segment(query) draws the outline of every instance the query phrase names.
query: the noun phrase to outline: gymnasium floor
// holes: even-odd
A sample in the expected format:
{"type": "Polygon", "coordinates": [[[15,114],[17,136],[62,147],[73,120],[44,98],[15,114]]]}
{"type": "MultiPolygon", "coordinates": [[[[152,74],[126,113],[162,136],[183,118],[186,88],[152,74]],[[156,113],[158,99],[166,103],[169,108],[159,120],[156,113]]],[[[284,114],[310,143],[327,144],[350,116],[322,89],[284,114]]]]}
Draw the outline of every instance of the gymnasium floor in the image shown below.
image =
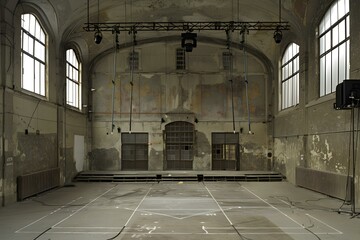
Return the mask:
{"type": "Polygon", "coordinates": [[[230,240],[234,239],[251,240],[288,240],[292,239],[301,240],[331,239],[352,240],[359,239],[360,233],[360,219],[356,217],[351,219],[349,215],[336,213],[343,202],[305,189],[296,187],[286,182],[158,182],[154,183],[77,183],[71,187],[60,188],[9,206],[0,209],[0,240],[30,240],[34,239],[49,240],[83,240],[132,239],[136,240],[147,239],[160,240],[164,239],[191,240],[207,239],[212,240],[230,240]]]}

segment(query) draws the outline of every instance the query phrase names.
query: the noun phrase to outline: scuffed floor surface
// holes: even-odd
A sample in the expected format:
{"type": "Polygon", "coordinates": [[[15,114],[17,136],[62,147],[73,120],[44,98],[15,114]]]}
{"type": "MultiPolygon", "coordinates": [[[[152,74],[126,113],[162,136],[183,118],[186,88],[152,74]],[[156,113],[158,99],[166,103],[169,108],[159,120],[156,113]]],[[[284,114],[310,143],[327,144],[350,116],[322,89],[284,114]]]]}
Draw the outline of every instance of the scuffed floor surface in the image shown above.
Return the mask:
{"type": "Polygon", "coordinates": [[[207,239],[212,240],[230,240],[234,239],[249,240],[306,240],[327,239],[356,240],[360,235],[360,219],[356,217],[351,219],[349,215],[336,213],[343,201],[338,200],[294,186],[286,182],[241,183],[233,182],[162,182],[158,183],[78,183],[73,187],[61,188],[21,202],[0,209],[0,239],[8,240],[29,240],[33,239],[46,240],[101,240],[114,239],[133,240],[149,239],[160,240],[164,239],[191,240],[207,239]]]}

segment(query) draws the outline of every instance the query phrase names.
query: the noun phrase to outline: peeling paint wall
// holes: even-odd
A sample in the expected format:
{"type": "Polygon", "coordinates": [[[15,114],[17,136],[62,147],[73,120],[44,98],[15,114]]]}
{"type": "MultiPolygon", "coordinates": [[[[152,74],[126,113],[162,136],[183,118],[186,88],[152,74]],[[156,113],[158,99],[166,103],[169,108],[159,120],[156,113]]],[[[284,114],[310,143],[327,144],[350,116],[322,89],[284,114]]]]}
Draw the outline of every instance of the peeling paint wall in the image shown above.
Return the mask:
{"type": "MultiPolygon", "coordinates": [[[[222,52],[226,51],[224,47],[205,43],[201,44],[191,53],[186,54],[186,70],[176,71],[175,65],[176,61],[175,53],[179,43],[164,43],[160,42],[135,47],[140,54],[140,69],[133,74],[132,124],[132,132],[149,132],[149,170],[163,170],[165,157],[164,151],[165,145],[163,134],[165,124],[175,121],[188,121],[195,125],[195,136],[193,170],[211,170],[211,132],[232,132],[232,113],[230,73],[222,68],[222,52]],[[162,117],[165,123],[161,122],[162,117]]],[[[114,120],[115,130],[111,134],[112,106],[112,84],[114,65],[112,53],[98,61],[92,74],[92,87],[96,89],[92,94],[92,104],[93,108],[92,117],[92,151],[90,155],[90,169],[97,170],[103,169],[110,170],[121,170],[121,135],[117,132],[118,127],[123,132],[128,132],[130,127],[131,77],[127,61],[130,49],[123,49],[118,54],[114,101],[114,120]]],[[[241,136],[240,144],[244,150],[240,154],[241,170],[268,170],[267,151],[266,95],[267,75],[260,60],[248,53],[248,69],[250,113],[255,135],[251,136],[244,136],[247,131],[241,136]]],[[[234,50],[233,92],[234,98],[234,110],[237,133],[242,128],[247,130],[247,120],[246,96],[243,69],[243,54],[241,50],[234,50]]]]}
{"type": "MultiPolygon", "coordinates": [[[[274,105],[274,169],[279,171],[286,175],[290,182],[295,183],[295,168],[298,166],[344,175],[351,174],[351,164],[349,164],[349,157],[351,161],[351,141],[350,130],[351,116],[350,111],[335,111],[332,104],[336,102],[334,93],[319,98],[319,84],[318,39],[315,33],[318,24],[330,5],[334,1],[326,0],[322,0],[311,3],[313,6],[305,11],[299,0],[295,2],[296,9],[297,14],[306,16],[304,20],[303,32],[301,35],[290,37],[283,42],[279,52],[279,59],[281,59],[281,54],[285,49],[289,42],[297,42],[300,46],[300,104],[291,108],[281,111],[276,107],[280,104],[274,105]],[[308,37],[303,39],[302,35],[308,37]]],[[[350,16],[351,29],[350,42],[350,63],[350,78],[359,80],[360,58],[357,53],[359,48],[357,32],[360,28],[359,22],[360,18],[357,14],[351,14],[360,8],[360,1],[350,1],[350,7],[351,11],[350,16]]],[[[360,186],[357,182],[355,187],[357,203],[360,204],[360,186]]],[[[279,103],[279,83],[274,92],[274,101],[279,103]]],[[[358,179],[359,173],[359,169],[357,169],[355,178],[358,179]]],[[[359,149],[355,148],[358,156],[359,149]]]]}
{"type": "MultiPolygon", "coordinates": [[[[51,19],[55,19],[53,10],[41,12],[35,7],[24,3],[13,11],[7,8],[0,7],[0,56],[0,81],[1,85],[0,102],[0,153],[1,157],[0,170],[0,204],[5,205],[17,201],[17,177],[22,175],[57,167],[61,169],[61,184],[69,183],[77,172],[74,163],[74,134],[87,136],[87,115],[80,111],[65,109],[64,104],[65,58],[65,51],[62,44],[57,39],[58,33],[56,27],[56,23],[51,19]],[[23,11],[32,12],[38,17],[48,35],[46,92],[46,97],[41,97],[23,90],[21,86],[20,31],[21,21],[20,16],[23,11]]],[[[83,81],[83,87],[87,88],[86,72],[83,81]]],[[[84,94],[83,101],[87,103],[87,94],[84,94]]],[[[45,3],[45,9],[49,9],[50,3],[45,3]]]]}

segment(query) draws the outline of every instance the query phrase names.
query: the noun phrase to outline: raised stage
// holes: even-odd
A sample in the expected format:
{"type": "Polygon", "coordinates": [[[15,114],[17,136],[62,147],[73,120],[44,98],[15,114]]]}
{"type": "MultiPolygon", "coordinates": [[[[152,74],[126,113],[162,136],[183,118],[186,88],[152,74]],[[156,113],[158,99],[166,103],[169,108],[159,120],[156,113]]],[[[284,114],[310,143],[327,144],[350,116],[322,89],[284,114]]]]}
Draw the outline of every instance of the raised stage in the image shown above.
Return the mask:
{"type": "Polygon", "coordinates": [[[281,181],[286,178],[281,174],[277,172],[267,171],[82,171],[74,179],[74,181],[81,182],[144,182],[177,181],[232,181],[255,182],[266,182],[281,181]]]}

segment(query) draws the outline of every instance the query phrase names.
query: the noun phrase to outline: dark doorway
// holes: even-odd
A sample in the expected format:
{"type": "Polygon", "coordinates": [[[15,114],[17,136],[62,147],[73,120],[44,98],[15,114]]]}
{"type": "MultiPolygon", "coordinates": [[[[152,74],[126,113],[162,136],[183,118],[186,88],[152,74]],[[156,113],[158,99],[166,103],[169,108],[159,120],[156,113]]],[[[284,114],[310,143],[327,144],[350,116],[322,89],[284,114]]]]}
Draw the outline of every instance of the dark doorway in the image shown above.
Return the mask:
{"type": "Polygon", "coordinates": [[[148,170],[148,133],[122,133],[121,137],[122,143],[121,157],[122,163],[122,170],[148,170]]]}
{"type": "Polygon", "coordinates": [[[166,163],[165,170],[193,170],[193,157],[194,135],[194,125],[190,123],[182,121],[170,123],[165,126],[165,139],[166,163]]]}
{"type": "Polygon", "coordinates": [[[239,162],[239,133],[212,133],[212,170],[238,170],[239,162]]]}

